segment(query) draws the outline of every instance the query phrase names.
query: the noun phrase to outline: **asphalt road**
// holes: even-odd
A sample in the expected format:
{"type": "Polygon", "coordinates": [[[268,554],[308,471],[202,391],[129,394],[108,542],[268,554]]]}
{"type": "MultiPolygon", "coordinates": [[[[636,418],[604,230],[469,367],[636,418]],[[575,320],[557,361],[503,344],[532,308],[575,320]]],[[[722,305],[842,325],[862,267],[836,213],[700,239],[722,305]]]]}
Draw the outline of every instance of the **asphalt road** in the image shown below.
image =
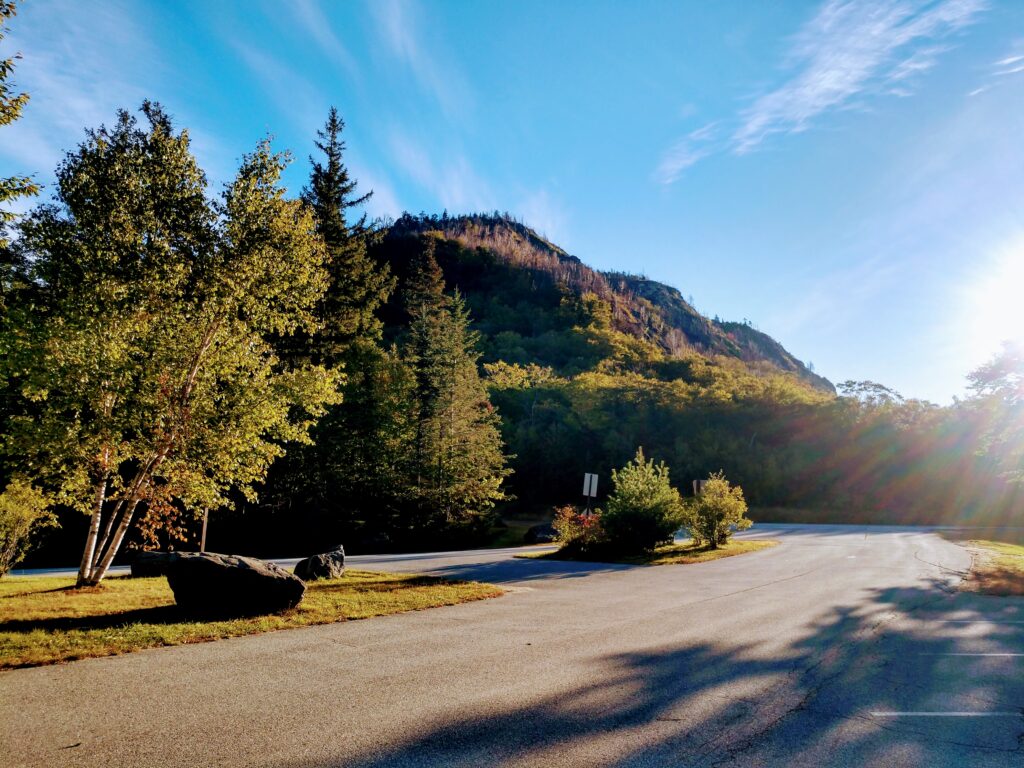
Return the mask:
{"type": "Polygon", "coordinates": [[[1024,599],[982,597],[954,591],[971,558],[960,548],[920,529],[834,526],[758,526],[757,533],[782,539],[775,549],[699,565],[650,568],[513,560],[508,550],[356,559],[360,567],[422,571],[502,583],[511,590],[503,598],[426,611],[0,674],[0,761],[6,766],[208,766],[633,766],[1024,766],[1024,599]]]}

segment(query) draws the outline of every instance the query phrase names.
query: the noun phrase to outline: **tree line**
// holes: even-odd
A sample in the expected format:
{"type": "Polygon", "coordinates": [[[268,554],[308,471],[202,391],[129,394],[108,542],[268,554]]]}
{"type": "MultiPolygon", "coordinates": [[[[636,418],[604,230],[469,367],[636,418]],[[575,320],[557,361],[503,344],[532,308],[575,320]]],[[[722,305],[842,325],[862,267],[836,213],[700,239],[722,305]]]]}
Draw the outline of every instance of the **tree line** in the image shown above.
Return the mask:
{"type": "MultiPolygon", "coordinates": [[[[908,399],[871,382],[847,382],[837,395],[794,371],[720,347],[695,347],[666,317],[692,324],[697,334],[723,329],[675,302],[668,311],[623,285],[624,277],[597,274],[506,215],[405,216],[394,222],[369,221],[361,211],[371,192],[361,192],[345,165],[344,122],[333,108],[315,139],[308,183],[295,197],[280,182],[289,158],[261,141],[216,197],[191,151],[190,139],[156,103],[145,102],[137,115],[121,111],[112,125],[92,128],[58,166],[52,198],[19,218],[4,212],[0,256],[0,570],[21,555],[32,530],[61,524],[48,538],[52,559],[79,558],[81,584],[97,583],[126,547],[192,546],[201,513],[212,510],[211,548],[265,555],[309,551],[342,542],[367,550],[449,547],[486,541],[500,524],[498,513],[536,515],[577,500],[582,473],[608,475],[643,447],[678,478],[707,477],[721,470],[742,487],[755,515],[850,522],[1011,522],[1019,514],[1024,438],[1024,354],[1015,346],[971,375],[971,396],[946,408],[908,399]]],[[[15,61],[0,62],[0,126],[15,120],[26,100],[9,82],[15,61]]],[[[0,203],[39,192],[30,176],[0,180],[0,203]]],[[[14,4],[0,0],[0,19],[10,20],[14,4]]],[[[738,334],[734,346],[769,343],[738,334]]]]}
{"type": "MultiPolygon", "coordinates": [[[[58,166],[53,197],[16,221],[3,244],[3,311],[0,319],[3,449],[1,509],[22,520],[50,521],[50,507],[86,517],[78,584],[97,584],[128,541],[137,546],[166,545],[191,538],[199,511],[254,502],[265,480],[268,500],[307,501],[373,519],[366,527],[401,540],[489,530],[508,470],[494,412],[477,369],[477,341],[462,297],[446,290],[429,238],[424,239],[401,284],[366,252],[379,231],[351,211],[366,201],[344,165],[343,122],[333,108],[318,138],[308,186],[292,199],[280,182],[289,157],[261,141],[216,199],[210,196],[206,177],[192,153],[188,131],[178,129],[158,103],[144,102],[139,118],[122,110],[113,125],[92,129],[58,166]],[[387,347],[376,311],[392,294],[400,296],[406,318],[387,347]],[[372,497],[373,509],[352,507],[372,497]]],[[[7,550],[20,544],[11,528],[7,550]]]]}

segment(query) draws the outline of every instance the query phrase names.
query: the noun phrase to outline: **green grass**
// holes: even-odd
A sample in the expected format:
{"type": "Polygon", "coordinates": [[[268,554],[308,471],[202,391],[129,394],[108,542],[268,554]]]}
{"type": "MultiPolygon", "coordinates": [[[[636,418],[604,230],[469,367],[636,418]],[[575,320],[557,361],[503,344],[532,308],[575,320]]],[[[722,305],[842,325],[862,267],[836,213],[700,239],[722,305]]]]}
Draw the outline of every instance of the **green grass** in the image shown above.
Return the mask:
{"type": "Polygon", "coordinates": [[[360,619],[495,597],[504,593],[500,588],[488,584],[454,581],[422,576],[347,570],[341,579],[308,583],[303,601],[295,609],[279,614],[231,620],[199,621],[182,618],[174,604],[173,595],[165,578],[108,577],[98,588],[73,589],[73,579],[62,577],[10,577],[0,580],[0,669],[57,663],[92,657],[122,654],[146,648],[203,642],[282,629],[360,619]]]}
{"type": "Polygon", "coordinates": [[[969,549],[974,557],[971,572],[962,585],[962,589],[993,595],[1024,595],[1024,546],[1002,542],[983,540],[971,540],[961,543],[969,549]]]}
{"type": "Polygon", "coordinates": [[[581,560],[595,562],[605,562],[625,564],[650,565],[690,564],[715,560],[762,550],[776,546],[779,542],[775,540],[750,539],[738,540],[734,539],[716,549],[712,549],[706,546],[697,546],[690,542],[681,542],[656,548],[653,552],[630,556],[613,556],[589,555],[585,558],[570,556],[560,550],[549,552],[522,554],[516,556],[523,558],[559,560],[581,560]]]}

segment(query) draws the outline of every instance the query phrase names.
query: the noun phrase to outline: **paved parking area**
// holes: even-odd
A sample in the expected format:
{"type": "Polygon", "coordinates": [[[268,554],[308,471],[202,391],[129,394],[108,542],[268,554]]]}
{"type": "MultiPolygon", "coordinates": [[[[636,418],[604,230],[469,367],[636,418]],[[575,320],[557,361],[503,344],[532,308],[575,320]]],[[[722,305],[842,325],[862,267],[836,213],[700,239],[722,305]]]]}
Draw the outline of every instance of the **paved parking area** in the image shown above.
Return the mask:
{"type": "Polygon", "coordinates": [[[919,529],[839,526],[759,526],[753,534],[780,538],[781,547],[700,565],[647,568],[512,559],[512,551],[438,554],[360,562],[360,567],[412,570],[499,582],[511,591],[500,599],[413,613],[0,674],[0,736],[6,765],[17,766],[428,766],[1014,766],[1024,766],[1024,600],[958,593],[955,588],[970,562],[965,550],[919,529]]]}

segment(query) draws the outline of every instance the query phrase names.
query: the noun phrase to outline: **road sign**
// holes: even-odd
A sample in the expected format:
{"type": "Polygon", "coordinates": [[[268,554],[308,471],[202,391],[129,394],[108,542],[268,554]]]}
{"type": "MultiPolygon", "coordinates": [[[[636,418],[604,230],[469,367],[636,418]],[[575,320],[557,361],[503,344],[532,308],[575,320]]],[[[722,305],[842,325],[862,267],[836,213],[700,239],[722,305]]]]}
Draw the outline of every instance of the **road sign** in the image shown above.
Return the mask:
{"type": "Polygon", "coordinates": [[[598,476],[597,474],[589,473],[585,473],[583,489],[583,496],[592,498],[596,496],[597,490],[598,476]]]}

